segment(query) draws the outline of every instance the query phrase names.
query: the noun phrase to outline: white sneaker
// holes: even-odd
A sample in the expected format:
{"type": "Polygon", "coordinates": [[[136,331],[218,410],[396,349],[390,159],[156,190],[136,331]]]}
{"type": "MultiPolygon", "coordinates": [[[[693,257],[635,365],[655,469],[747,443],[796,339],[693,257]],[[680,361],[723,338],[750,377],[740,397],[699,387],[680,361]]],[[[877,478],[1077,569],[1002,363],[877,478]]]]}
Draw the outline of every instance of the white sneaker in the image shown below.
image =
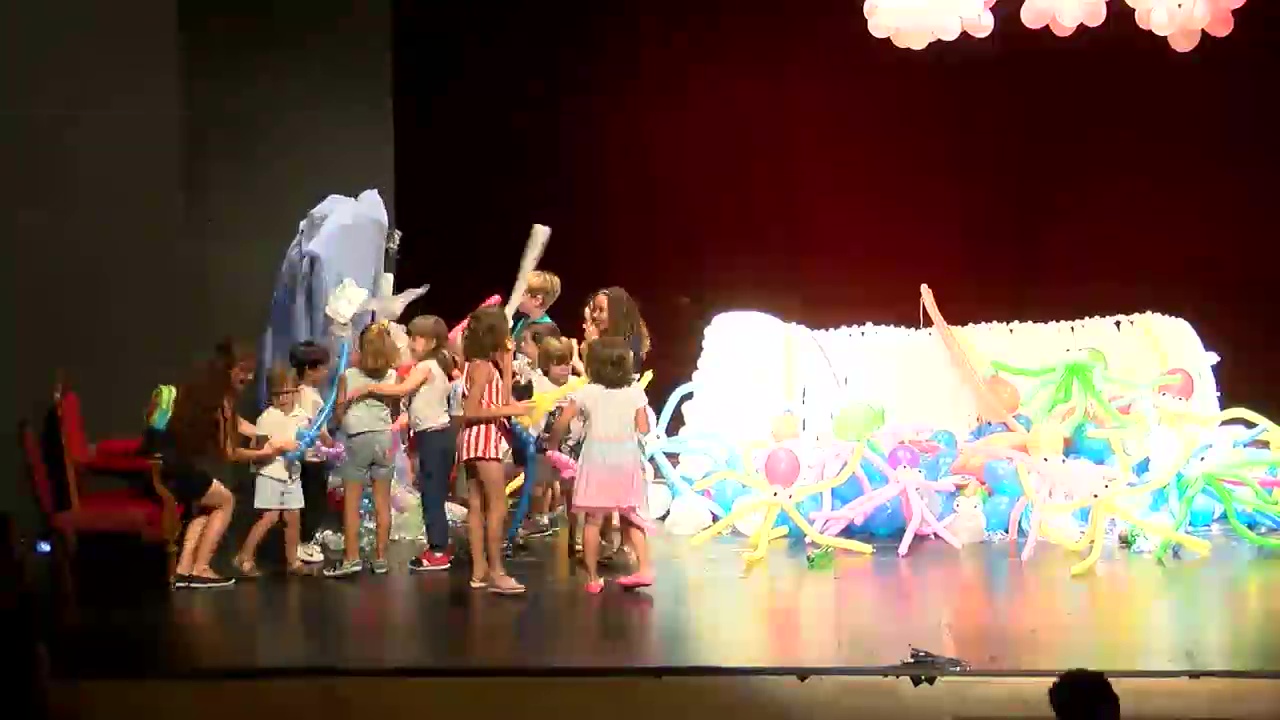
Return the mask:
{"type": "Polygon", "coordinates": [[[307,543],[299,546],[297,552],[298,558],[301,562],[308,563],[319,563],[324,561],[324,553],[316,543],[307,543]]]}

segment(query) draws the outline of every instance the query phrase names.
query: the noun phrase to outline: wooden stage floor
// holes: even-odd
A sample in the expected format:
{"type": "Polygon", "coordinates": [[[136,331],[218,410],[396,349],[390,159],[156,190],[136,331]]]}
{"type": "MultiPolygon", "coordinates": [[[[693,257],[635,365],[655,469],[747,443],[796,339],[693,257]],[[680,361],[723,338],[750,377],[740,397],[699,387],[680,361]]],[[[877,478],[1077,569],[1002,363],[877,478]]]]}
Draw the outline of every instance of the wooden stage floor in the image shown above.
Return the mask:
{"type": "Polygon", "coordinates": [[[409,575],[403,562],[416,550],[410,542],[393,545],[393,572],[347,579],[267,578],[222,589],[176,592],[157,603],[81,608],[78,622],[59,631],[49,647],[56,675],[66,678],[195,677],[256,677],[297,674],[414,675],[663,675],[745,673],[788,675],[859,674],[914,674],[895,668],[913,646],[969,662],[975,675],[1043,675],[1083,666],[1122,676],[1226,674],[1280,678],[1280,557],[1220,536],[1211,557],[1157,564],[1149,557],[1111,551],[1093,574],[1070,578],[1071,553],[1044,543],[1024,566],[1002,542],[957,551],[939,542],[917,542],[907,559],[899,559],[888,545],[871,557],[840,553],[833,570],[808,570],[801,549],[779,541],[767,560],[743,578],[738,538],[726,538],[692,549],[684,538],[656,537],[658,584],[644,592],[623,592],[611,584],[601,596],[586,595],[562,536],[532,541],[532,554],[512,562],[509,569],[531,588],[525,597],[499,597],[468,589],[464,562],[445,573],[409,575]]]}

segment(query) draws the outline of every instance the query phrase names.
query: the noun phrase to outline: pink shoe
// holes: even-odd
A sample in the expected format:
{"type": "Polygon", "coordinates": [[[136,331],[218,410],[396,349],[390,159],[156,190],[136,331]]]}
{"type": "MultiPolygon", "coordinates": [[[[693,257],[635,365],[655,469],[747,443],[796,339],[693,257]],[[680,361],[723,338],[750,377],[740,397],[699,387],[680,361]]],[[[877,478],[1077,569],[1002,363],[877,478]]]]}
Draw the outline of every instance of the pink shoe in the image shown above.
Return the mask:
{"type": "Polygon", "coordinates": [[[636,573],[633,574],[620,578],[616,581],[618,585],[626,589],[637,589],[652,586],[655,578],[651,575],[636,573]]]}
{"type": "Polygon", "coordinates": [[[600,594],[604,588],[604,583],[603,579],[598,579],[596,580],[587,582],[584,587],[587,593],[594,595],[600,594]]]}

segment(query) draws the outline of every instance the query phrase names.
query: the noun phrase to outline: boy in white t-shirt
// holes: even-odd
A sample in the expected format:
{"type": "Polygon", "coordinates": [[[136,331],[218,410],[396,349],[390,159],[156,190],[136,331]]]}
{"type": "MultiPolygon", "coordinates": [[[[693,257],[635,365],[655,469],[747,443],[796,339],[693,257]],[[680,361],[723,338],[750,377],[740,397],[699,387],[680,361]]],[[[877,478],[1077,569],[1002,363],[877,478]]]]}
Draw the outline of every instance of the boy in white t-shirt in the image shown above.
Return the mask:
{"type": "Polygon", "coordinates": [[[417,452],[417,478],[422,504],[423,519],[427,535],[427,548],[409,563],[410,571],[432,571],[449,569],[452,558],[445,507],[457,443],[451,408],[453,361],[447,350],[448,327],[440,317],[427,315],[414,318],[407,324],[408,348],[415,362],[407,377],[397,383],[377,383],[358,389],[357,393],[396,398],[408,398],[407,407],[412,438],[417,452]]]}
{"type": "MultiPolygon", "coordinates": [[[[304,563],[318,563],[324,561],[324,553],[316,539],[328,511],[328,464],[316,449],[312,447],[303,457],[300,473],[305,504],[301,514],[301,537],[307,541],[299,546],[298,557],[304,563]]],[[[294,412],[302,421],[303,427],[311,427],[325,404],[321,389],[329,382],[331,354],[328,348],[309,340],[295,344],[290,350],[289,359],[299,385],[298,404],[294,412]]],[[[326,428],[321,430],[320,441],[326,445],[333,444],[326,428]]]]}
{"type": "MultiPolygon", "coordinates": [[[[255,560],[257,548],[267,531],[284,517],[285,554],[289,571],[298,572],[302,566],[297,556],[300,532],[300,511],[304,505],[299,462],[279,455],[258,465],[255,481],[254,508],[262,513],[251,529],[234,561],[238,571],[245,577],[255,577],[259,575],[255,560]]],[[[303,426],[303,419],[296,411],[298,403],[298,388],[292,373],[287,369],[278,366],[269,372],[268,377],[271,404],[260,416],[255,424],[257,435],[272,441],[293,441],[303,426]]]]}

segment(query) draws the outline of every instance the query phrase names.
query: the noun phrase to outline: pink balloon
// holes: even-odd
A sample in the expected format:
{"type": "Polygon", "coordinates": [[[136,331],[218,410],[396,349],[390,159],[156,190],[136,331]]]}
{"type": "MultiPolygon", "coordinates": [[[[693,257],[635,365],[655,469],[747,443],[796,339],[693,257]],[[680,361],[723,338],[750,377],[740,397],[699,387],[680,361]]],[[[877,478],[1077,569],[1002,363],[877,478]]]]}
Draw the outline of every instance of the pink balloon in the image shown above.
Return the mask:
{"type": "Polygon", "coordinates": [[[1188,30],[1180,30],[1169,35],[1168,42],[1173,49],[1178,52],[1189,52],[1197,46],[1201,38],[1201,32],[1198,28],[1188,30]]]}
{"type": "Polygon", "coordinates": [[[1052,8],[1048,6],[1032,0],[1024,0],[1020,10],[1020,17],[1025,26],[1030,29],[1040,29],[1050,22],[1054,15],[1052,8]]]}
{"type": "Polygon", "coordinates": [[[1051,30],[1056,36],[1064,38],[1069,36],[1074,32],[1075,27],[1062,24],[1055,15],[1048,23],[1051,30]]]}
{"type": "Polygon", "coordinates": [[[795,452],[787,448],[780,447],[771,450],[766,458],[764,472],[766,478],[770,484],[784,488],[791,487],[798,479],[801,471],[801,467],[799,459],[795,452]]]}
{"type": "Polygon", "coordinates": [[[988,10],[984,10],[977,18],[964,18],[963,25],[965,32],[976,38],[984,38],[990,35],[994,29],[994,19],[992,13],[988,10]]]}
{"type": "Polygon", "coordinates": [[[1135,10],[1135,20],[1137,25],[1142,29],[1147,31],[1151,31],[1150,14],[1151,14],[1149,9],[1135,10]]]}
{"type": "Polygon", "coordinates": [[[1234,19],[1230,10],[1220,10],[1215,12],[1205,27],[1205,31],[1214,37],[1221,38],[1227,36],[1234,29],[1234,19]]]}
{"type": "Polygon", "coordinates": [[[984,8],[988,10],[995,5],[996,0],[984,0],[984,8]]]}
{"type": "Polygon", "coordinates": [[[902,467],[919,468],[920,462],[920,456],[918,451],[908,445],[898,445],[890,450],[886,458],[886,462],[889,467],[896,469],[902,467]]]}

